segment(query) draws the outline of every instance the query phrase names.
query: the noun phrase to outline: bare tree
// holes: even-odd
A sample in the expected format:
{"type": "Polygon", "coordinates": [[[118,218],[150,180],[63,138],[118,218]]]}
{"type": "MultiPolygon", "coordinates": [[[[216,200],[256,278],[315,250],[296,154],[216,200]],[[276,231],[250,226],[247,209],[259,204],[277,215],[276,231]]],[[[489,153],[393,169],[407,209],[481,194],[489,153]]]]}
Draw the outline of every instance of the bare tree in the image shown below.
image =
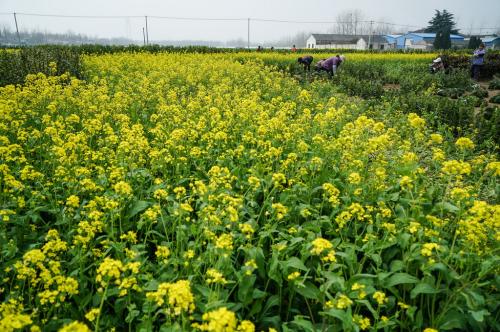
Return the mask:
{"type": "Polygon", "coordinates": [[[392,32],[393,27],[387,20],[382,18],[383,19],[379,19],[375,25],[374,24],[372,33],[374,34],[381,35],[388,34],[392,32]]]}
{"type": "Polygon", "coordinates": [[[341,34],[355,35],[363,33],[363,28],[365,17],[364,13],[359,9],[352,9],[354,10],[349,10],[339,13],[336,17],[336,22],[334,26],[329,30],[329,32],[341,34]]]}

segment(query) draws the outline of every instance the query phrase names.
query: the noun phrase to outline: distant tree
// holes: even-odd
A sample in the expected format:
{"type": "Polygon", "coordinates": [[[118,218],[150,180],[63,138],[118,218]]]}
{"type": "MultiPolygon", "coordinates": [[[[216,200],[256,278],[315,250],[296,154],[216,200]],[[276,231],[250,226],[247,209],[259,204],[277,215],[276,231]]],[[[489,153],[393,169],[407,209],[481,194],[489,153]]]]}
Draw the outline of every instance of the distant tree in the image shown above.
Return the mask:
{"type": "Polygon", "coordinates": [[[434,17],[429,21],[429,25],[424,32],[432,32],[436,33],[440,31],[444,32],[445,28],[449,30],[450,34],[457,34],[459,30],[455,28],[456,24],[454,21],[454,15],[445,9],[442,11],[436,10],[434,17]]]}
{"type": "Polygon", "coordinates": [[[337,22],[334,28],[329,30],[333,33],[353,35],[358,35],[364,33],[366,29],[361,22],[365,20],[365,16],[363,12],[357,8],[353,10],[343,11],[336,16],[336,20],[337,22]]]}
{"type": "Polygon", "coordinates": [[[480,38],[476,36],[471,36],[468,44],[468,48],[470,49],[474,49],[478,48],[478,47],[481,43],[482,42],[481,38],[480,38]]]}
{"type": "Polygon", "coordinates": [[[438,31],[436,34],[433,44],[434,49],[438,50],[443,48],[443,35],[442,31],[438,31]]]}
{"type": "Polygon", "coordinates": [[[445,28],[442,33],[442,42],[441,40],[442,45],[441,45],[444,50],[452,48],[451,47],[451,43],[450,30],[446,28],[445,28]]]}
{"type": "Polygon", "coordinates": [[[383,35],[385,34],[389,34],[392,32],[393,26],[389,23],[383,23],[389,21],[383,18],[381,19],[379,19],[379,23],[376,24],[373,29],[373,34],[383,35]]]}

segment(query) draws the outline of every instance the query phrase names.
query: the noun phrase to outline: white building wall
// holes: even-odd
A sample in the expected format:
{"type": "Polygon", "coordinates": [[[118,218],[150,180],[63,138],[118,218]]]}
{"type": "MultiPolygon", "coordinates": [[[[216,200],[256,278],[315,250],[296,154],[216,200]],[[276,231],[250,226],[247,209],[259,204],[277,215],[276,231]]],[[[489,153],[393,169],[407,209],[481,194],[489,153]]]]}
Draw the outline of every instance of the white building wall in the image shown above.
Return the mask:
{"type": "Polygon", "coordinates": [[[322,49],[357,49],[357,44],[329,44],[325,45],[316,45],[315,48],[322,49]]]}
{"type": "Polygon", "coordinates": [[[368,45],[367,46],[367,42],[365,42],[363,38],[360,38],[357,43],[356,45],[356,49],[359,50],[363,50],[367,49],[368,45]]]}
{"type": "MultiPolygon", "coordinates": [[[[315,49],[313,48],[322,49],[349,49],[364,50],[368,49],[368,42],[361,37],[355,44],[337,44],[333,43],[329,44],[322,44],[318,45],[316,39],[312,35],[307,39],[305,47],[309,49],[315,49]]],[[[395,48],[396,44],[382,43],[372,43],[374,49],[381,49],[381,44],[385,47],[382,49],[390,49],[395,48]]]]}
{"type": "Polygon", "coordinates": [[[316,41],[315,39],[312,35],[307,39],[306,44],[306,48],[316,48],[316,41]]]}

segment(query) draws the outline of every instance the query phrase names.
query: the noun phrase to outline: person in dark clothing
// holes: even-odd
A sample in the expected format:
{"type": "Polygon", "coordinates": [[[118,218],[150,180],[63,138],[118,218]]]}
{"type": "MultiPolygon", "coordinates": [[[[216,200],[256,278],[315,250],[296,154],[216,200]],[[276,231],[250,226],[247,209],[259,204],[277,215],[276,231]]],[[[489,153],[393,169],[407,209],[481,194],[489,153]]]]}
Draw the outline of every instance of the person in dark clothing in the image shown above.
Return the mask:
{"type": "Polygon", "coordinates": [[[331,78],[335,74],[339,66],[344,62],[345,58],[344,56],[336,55],[336,56],[321,60],[316,64],[316,71],[326,71],[329,75],[331,78]]]}
{"type": "Polygon", "coordinates": [[[298,63],[302,64],[304,67],[304,71],[310,71],[310,67],[313,61],[313,57],[309,55],[307,55],[298,58],[298,63]]]}
{"type": "Polygon", "coordinates": [[[477,81],[479,79],[480,71],[484,64],[484,57],[486,52],[484,48],[485,46],[482,42],[479,46],[479,48],[474,51],[472,59],[471,74],[471,78],[472,78],[477,81]]]}

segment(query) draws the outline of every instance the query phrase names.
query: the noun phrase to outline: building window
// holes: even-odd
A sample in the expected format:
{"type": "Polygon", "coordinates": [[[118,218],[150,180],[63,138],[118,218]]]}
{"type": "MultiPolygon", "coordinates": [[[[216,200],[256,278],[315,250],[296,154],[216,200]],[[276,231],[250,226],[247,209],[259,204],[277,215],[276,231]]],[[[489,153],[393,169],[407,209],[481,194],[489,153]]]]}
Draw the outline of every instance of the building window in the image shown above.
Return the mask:
{"type": "Polygon", "coordinates": [[[381,51],[382,50],[384,50],[384,46],[386,45],[382,44],[380,46],[381,51]]]}

